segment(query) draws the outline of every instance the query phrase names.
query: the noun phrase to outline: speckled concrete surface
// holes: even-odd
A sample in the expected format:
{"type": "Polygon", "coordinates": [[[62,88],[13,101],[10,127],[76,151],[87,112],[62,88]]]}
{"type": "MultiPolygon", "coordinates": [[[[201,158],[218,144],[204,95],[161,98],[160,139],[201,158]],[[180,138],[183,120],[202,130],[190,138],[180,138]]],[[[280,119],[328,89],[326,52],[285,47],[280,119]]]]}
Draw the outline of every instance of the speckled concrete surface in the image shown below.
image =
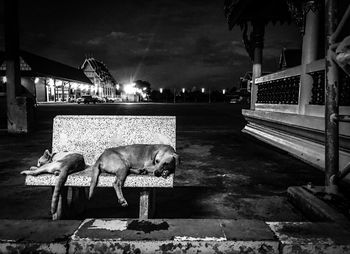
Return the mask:
{"type": "MultiPolygon", "coordinates": [[[[167,178],[160,177],[156,177],[151,175],[133,175],[131,174],[127,176],[123,187],[146,187],[169,188],[173,187],[174,174],[169,175],[167,178]]],[[[69,175],[66,182],[65,186],[71,186],[86,187],[90,186],[91,178],[91,170],[86,170],[69,175]]],[[[58,176],[50,174],[43,174],[36,176],[27,176],[25,180],[25,185],[36,186],[54,186],[57,180],[58,176]]],[[[113,183],[115,180],[115,176],[108,174],[102,174],[99,176],[98,187],[113,187],[113,183]]]]}
{"type": "Polygon", "coordinates": [[[103,151],[107,148],[125,145],[138,144],[157,144],[162,143],[170,145],[176,149],[176,118],[172,116],[95,116],[78,116],[56,116],[54,120],[53,129],[52,152],[67,151],[81,153],[84,157],[87,164],[92,165],[103,151]]]}

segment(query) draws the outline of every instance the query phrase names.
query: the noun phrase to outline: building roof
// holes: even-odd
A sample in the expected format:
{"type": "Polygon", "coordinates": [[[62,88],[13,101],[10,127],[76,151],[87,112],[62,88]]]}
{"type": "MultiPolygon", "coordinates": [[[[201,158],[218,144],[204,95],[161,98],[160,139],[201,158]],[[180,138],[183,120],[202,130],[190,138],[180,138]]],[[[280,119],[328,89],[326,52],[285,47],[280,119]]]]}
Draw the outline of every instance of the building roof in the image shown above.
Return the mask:
{"type": "MultiPolygon", "coordinates": [[[[247,22],[257,20],[257,21],[266,23],[270,22],[274,23],[279,22],[291,22],[291,16],[288,10],[287,4],[285,0],[225,0],[224,5],[224,10],[228,25],[230,30],[236,25],[241,26],[247,22]]],[[[294,1],[299,1],[297,0],[291,0],[294,1]]]]}
{"type": "Polygon", "coordinates": [[[86,65],[89,64],[95,72],[102,82],[110,82],[114,84],[116,84],[116,82],[114,78],[111,74],[106,66],[103,62],[99,61],[92,57],[88,58],[86,58],[81,68],[84,69],[85,69],[86,65]]]}
{"type": "MultiPolygon", "coordinates": [[[[84,73],[81,69],[75,68],[65,64],[43,57],[22,50],[20,51],[21,65],[21,76],[44,77],[49,77],[68,81],[84,83],[92,84],[90,80],[84,73]]],[[[5,53],[0,51],[0,75],[5,76],[6,67],[4,67],[5,63],[5,53]]]]}

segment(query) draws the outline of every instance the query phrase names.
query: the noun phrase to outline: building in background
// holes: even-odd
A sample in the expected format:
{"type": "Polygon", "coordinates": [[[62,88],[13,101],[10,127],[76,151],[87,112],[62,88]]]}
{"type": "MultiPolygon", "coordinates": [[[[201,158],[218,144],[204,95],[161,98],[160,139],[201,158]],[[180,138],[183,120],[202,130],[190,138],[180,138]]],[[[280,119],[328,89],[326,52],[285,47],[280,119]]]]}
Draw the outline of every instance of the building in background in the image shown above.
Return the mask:
{"type": "Polygon", "coordinates": [[[81,67],[85,74],[90,80],[94,85],[93,95],[96,95],[103,98],[116,98],[117,83],[113,77],[104,63],[95,59],[92,57],[85,59],[81,67]]]}
{"type": "MultiPolygon", "coordinates": [[[[24,51],[20,50],[21,85],[28,97],[33,97],[38,102],[61,101],[70,101],[82,96],[91,94],[94,88],[94,87],[90,80],[87,78],[82,70],[24,51]]],[[[4,52],[0,52],[0,100],[6,100],[6,68],[4,52]]]]}

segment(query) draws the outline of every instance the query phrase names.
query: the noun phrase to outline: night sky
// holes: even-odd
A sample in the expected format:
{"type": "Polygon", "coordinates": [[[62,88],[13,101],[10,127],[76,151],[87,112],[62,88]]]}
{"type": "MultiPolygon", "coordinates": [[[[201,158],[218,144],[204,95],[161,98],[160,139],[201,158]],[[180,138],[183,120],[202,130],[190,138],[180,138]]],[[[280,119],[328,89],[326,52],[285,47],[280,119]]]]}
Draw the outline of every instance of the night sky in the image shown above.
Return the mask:
{"type": "MultiPolygon", "coordinates": [[[[205,0],[195,0],[115,1],[100,0],[96,1],[82,1],[34,0],[32,1],[20,1],[20,44],[22,49],[76,67],[81,65],[86,55],[90,55],[105,63],[118,82],[125,83],[132,79],[139,79],[148,81],[152,84],[152,88],[165,87],[183,87],[192,88],[209,87],[219,89],[237,86],[240,76],[251,69],[251,64],[242,42],[242,36],[239,28],[235,27],[232,31],[228,30],[223,11],[223,1],[205,0]]],[[[293,48],[300,47],[301,39],[300,33],[295,25],[270,25],[266,28],[263,71],[271,71],[276,70],[282,47],[293,48]]],[[[4,47],[3,26],[1,26],[0,44],[2,51],[4,47]]]]}

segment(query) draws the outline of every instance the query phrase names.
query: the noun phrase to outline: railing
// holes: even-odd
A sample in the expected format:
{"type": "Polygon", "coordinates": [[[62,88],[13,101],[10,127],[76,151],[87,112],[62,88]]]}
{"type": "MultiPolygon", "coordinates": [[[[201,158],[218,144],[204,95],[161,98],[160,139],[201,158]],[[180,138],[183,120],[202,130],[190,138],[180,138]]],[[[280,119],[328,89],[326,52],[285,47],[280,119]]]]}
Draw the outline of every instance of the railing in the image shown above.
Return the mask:
{"type": "MultiPolygon", "coordinates": [[[[255,83],[258,87],[256,104],[276,104],[297,105],[298,103],[300,83],[301,66],[297,66],[286,70],[266,75],[256,79],[255,83]]],[[[309,103],[311,105],[324,105],[325,101],[325,59],[321,59],[311,63],[306,66],[306,73],[312,77],[312,82],[311,97],[309,103]]],[[[338,97],[340,106],[350,106],[350,77],[341,70],[339,70],[339,92],[338,97]]]]}
{"type": "MultiPolygon", "coordinates": [[[[325,105],[325,66],[324,59],[322,59],[311,63],[307,67],[307,72],[313,79],[312,93],[310,103],[312,105],[325,105]]],[[[339,89],[338,98],[340,106],[350,106],[350,77],[347,75],[340,69],[339,72],[339,89]]]]}
{"type": "Polygon", "coordinates": [[[258,85],[257,98],[256,103],[269,104],[289,104],[293,105],[298,104],[299,89],[300,81],[300,76],[301,70],[300,65],[296,67],[292,68],[282,71],[270,74],[256,79],[254,84],[258,85]]]}

